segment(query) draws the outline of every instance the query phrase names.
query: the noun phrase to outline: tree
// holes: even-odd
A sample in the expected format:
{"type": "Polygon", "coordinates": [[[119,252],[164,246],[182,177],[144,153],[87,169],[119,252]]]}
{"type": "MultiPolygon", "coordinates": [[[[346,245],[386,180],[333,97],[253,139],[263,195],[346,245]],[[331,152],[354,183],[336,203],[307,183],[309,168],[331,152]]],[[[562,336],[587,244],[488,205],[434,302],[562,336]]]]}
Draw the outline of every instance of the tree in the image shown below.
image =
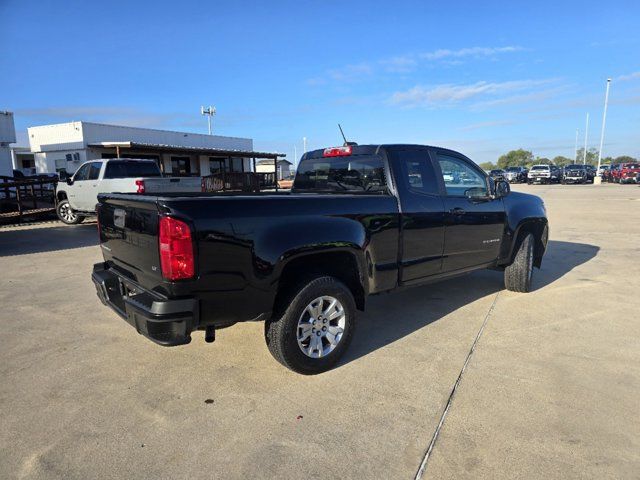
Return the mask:
{"type": "MultiPolygon", "coordinates": [[[[598,162],[598,150],[595,148],[591,148],[587,150],[586,160],[586,164],[596,166],[598,162]]],[[[581,164],[584,162],[584,148],[578,148],[576,163],[581,164]]]]}
{"type": "Polygon", "coordinates": [[[488,171],[496,168],[496,166],[494,163],[490,162],[484,162],[480,164],[479,163],[480,168],[481,168],[486,171],[488,171]]]}
{"type": "Polygon", "coordinates": [[[553,158],[553,164],[554,164],[558,166],[564,166],[569,165],[574,163],[574,160],[564,156],[557,156],[553,158]]]}
{"type": "Polygon", "coordinates": [[[523,166],[528,164],[532,162],[534,158],[532,152],[519,148],[521,149],[509,151],[507,154],[505,154],[499,157],[497,164],[498,168],[504,169],[513,166],[523,166]]]}
{"type": "Polygon", "coordinates": [[[552,163],[553,162],[549,159],[545,157],[536,157],[532,164],[544,164],[548,165],[552,163]]]}
{"type": "Polygon", "coordinates": [[[621,163],[635,163],[637,160],[633,157],[625,155],[626,156],[622,156],[616,157],[612,162],[616,164],[621,163]]]}

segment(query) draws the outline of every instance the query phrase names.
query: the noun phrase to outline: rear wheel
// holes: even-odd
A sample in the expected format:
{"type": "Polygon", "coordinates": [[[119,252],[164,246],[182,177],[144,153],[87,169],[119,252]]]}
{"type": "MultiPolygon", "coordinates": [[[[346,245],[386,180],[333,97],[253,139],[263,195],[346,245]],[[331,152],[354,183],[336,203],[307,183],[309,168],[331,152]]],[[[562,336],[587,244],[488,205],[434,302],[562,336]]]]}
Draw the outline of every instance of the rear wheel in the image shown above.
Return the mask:
{"type": "Polygon", "coordinates": [[[527,293],[531,290],[531,284],[533,269],[534,247],[534,238],[532,234],[527,234],[521,243],[512,264],[506,267],[504,274],[505,287],[511,291],[527,293]]]}
{"type": "Polygon", "coordinates": [[[85,217],[76,213],[71,207],[68,201],[66,199],[59,202],[56,211],[58,218],[64,223],[69,225],[73,225],[81,223],[85,217]]]}
{"type": "Polygon", "coordinates": [[[333,277],[323,276],[292,289],[288,296],[281,302],[280,312],[265,324],[265,337],[267,345],[274,358],[291,370],[306,375],[321,373],[330,369],[338,362],[350,343],[355,326],[356,307],[352,293],[343,283],[333,277]]]}

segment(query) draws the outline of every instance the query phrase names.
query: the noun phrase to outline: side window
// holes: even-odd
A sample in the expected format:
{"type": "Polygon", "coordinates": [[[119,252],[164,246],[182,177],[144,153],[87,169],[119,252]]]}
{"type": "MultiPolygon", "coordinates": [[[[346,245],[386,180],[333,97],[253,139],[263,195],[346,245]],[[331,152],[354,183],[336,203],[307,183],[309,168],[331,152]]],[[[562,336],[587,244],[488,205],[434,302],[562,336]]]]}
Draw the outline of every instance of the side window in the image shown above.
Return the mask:
{"type": "Polygon", "coordinates": [[[402,164],[402,168],[406,183],[409,189],[419,193],[438,194],[438,185],[436,179],[427,150],[391,150],[388,155],[393,158],[395,164],[402,164]]]}
{"type": "Polygon", "coordinates": [[[101,162],[91,162],[90,167],[88,175],[88,180],[97,180],[99,176],[102,164],[101,162]]]}
{"type": "Polygon", "coordinates": [[[73,181],[78,181],[87,180],[89,172],[90,166],[89,162],[86,164],[82,165],[76,172],[73,177],[73,181]]]}
{"type": "Polygon", "coordinates": [[[452,156],[438,154],[438,160],[442,173],[447,196],[468,196],[471,194],[474,196],[486,196],[488,193],[485,177],[463,160],[452,156]]]}

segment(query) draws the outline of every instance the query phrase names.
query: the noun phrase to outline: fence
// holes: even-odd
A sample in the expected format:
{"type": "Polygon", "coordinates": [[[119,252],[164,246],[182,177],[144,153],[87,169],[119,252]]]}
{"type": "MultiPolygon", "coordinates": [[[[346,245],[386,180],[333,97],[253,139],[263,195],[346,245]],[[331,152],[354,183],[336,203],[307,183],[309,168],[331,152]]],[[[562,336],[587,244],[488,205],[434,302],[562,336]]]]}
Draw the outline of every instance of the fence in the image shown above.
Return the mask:
{"type": "Polygon", "coordinates": [[[275,173],[236,172],[225,172],[202,177],[202,192],[209,192],[236,191],[249,192],[258,192],[262,190],[277,188],[275,173]]]}
{"type": "Polygon", "coordinates": [[[42,177],[18,179],[13,177],[0,176],[0,221],[20,221],[26,216],[33,216],[56,212],[56,203],[55,191],[57,183],[57,178],[46,177],[42,177]]]}

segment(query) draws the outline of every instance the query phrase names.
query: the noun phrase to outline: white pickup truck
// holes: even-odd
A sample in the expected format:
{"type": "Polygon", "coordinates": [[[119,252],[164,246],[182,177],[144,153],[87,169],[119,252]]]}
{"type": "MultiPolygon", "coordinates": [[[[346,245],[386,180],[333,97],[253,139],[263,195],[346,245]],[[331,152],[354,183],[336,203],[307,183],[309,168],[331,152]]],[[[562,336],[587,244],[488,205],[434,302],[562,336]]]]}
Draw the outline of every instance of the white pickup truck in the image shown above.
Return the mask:
{"type": "Polygon", "coordinates": [[[57,215],[62,222],[72,225],[81,223],[86,216],[95,215],[95,207],[98,202],[97,197],[99,193],[148,193],[194,192],[201,191],[201,180],[197,177],[163,177],[161,172],[156,162],[152,160],[126,159],[118,158],[114,159],[88,161],[81,165],[75,173],[70,177],[61,176],[61,181],[56,189],[57,207],[57,215]]]}

